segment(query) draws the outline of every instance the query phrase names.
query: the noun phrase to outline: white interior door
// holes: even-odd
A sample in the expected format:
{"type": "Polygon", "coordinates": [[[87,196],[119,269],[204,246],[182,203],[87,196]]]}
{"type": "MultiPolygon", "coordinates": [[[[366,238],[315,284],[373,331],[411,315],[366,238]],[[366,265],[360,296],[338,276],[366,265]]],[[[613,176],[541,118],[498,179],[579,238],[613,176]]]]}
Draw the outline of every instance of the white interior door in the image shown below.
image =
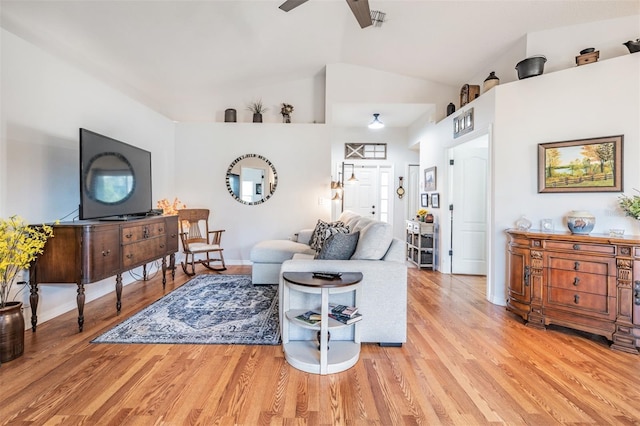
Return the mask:
{"type": "Polygon", "coordinates": [[[486,249],[487,235],[487,185],[488,163],[488,137],[484,136],[475,141],[463,144],[453,149],[453,155],[454,163],[452,172],[453,194],[452,247],[451,272],[457,274],[486,275],[487,265],[486,249]]]}
{"type": "Polygon", "coordinates": [[[368,217],[385,222],[393,223],[393,216],[394,200],[393,195],[395,190],[394,185],[393,169],[391,166],[379,165],[358,165],[354,168],[354,172],[357,182],[348,182],[351,175],[351,166],[347,166],[345,170],[345,177],[343,203],[343,210],[349,210],[357,213],[365,217],[368,217]]]}
{"type": "Polygon", "coordinates": [[[379,204],[377,167],[369,167],[365,166],[359,167],[354,167],[354,174],[357,179],[354,183],[348,180],[351,175],[350,170],[351,166],[347,166],[345,170],[344,197],[344,210],[349,210],[357,213],[362,216],[377,219],[379,214],[378,210],[379,204]]]}

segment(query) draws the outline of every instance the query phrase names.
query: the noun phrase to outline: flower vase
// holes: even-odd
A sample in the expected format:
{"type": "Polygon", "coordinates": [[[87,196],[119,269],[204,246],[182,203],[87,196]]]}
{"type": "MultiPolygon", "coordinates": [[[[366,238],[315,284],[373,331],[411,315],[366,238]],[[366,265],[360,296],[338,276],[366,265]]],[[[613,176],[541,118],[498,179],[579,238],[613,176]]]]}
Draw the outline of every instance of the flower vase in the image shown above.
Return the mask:
{"type": "Polygon", "coordinates": [[[0,308],[0,363],[8,362],[23,355],[24,348],[24,342],[25,324],[22,309],[22,302],[7,302],[4,308],[0,308]]]}
{"type": "Polygon", "coordinates": [[[282,114],[283,116],[283,123],[291,123],[291,121],[290,114],[282,114]]]}

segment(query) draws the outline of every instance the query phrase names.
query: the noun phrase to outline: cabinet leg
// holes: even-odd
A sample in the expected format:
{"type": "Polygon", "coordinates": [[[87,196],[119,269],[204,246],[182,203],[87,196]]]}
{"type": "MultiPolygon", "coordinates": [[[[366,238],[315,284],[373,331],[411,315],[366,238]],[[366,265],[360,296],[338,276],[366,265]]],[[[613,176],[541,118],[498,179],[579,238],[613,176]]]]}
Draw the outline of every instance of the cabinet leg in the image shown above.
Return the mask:
{"type": "Polygon", "coordinates": [[[167,269],[166,256],[163,256],[162,259],[162,281],[163,289],[165,289],[166,285],[166,271],[167,269]]]}
{"type": "Polygon", "coordinates": [[[616,324],[616,330],[613,334],[613,342],[610,348],[616,350],[634,354],[638,354],[639,352],[635,345],[635,339],[632,334],[633,324],[616,324]]]}
{"type": "Polygon", "coordinates": [[[78,317],[78,321],[79,331],[82,332],[83,330],[84,319],[84,315],[85,293],[84,285],[80,283],[78,284],[77,295],[78,317]]]}
{"type": "Polygon", "coordinates": [[[32,331],[35,332],[37,324],[37,308],[39,300],[38,289],[37,284],[35,281],[30,284],[30,302],[32,315],[31,317],[32,331]]]}
{"type": "Polygon", "coordinates": [[[122,282],[122,278],[121,274],[117,274],[116,279],[116,291],[117,301],[116,303],[117,313],[120,313],[122,304],[121,305],[122,290],[123,286],[122,282]]]}
{"type": "Polygon", "coordinates": [[[175,262],[175,253],[172,253],[170,256],[170,261],[169,268],[171,269],[172,273],[172,279],[175,279],[175,269],[176,271],[175,262]]]}

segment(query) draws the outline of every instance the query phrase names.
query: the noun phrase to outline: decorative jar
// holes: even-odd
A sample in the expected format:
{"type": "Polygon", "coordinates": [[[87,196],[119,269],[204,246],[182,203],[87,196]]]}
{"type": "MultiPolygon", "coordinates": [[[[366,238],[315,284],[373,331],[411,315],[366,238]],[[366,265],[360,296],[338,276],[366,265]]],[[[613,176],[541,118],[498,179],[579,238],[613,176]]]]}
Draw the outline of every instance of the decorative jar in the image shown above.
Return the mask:
{"type": "Polygon", "coordinates": [[[484,93],[485,93],[492,88],[498,85],[499,85],[500,81],[498,77],[496,76],[494,71],[491,71],[489,75],[484,81],[483,85],[483,89],[484,93]]]}
{"type": "Polygon", "coordinates": [[[589,211],[583,211],[575,210],[570,212],[567,216],[567,225],[572,234],[589,234],[593,229],[595,225],[596,219],[589,211]]]}
{"type": "Polygon", "coordinates": [[[532,222],[523,215],[517,220],[515,224],[517,229],[520,230],[526,231],[530,229],[532,225],[532,222]]]}

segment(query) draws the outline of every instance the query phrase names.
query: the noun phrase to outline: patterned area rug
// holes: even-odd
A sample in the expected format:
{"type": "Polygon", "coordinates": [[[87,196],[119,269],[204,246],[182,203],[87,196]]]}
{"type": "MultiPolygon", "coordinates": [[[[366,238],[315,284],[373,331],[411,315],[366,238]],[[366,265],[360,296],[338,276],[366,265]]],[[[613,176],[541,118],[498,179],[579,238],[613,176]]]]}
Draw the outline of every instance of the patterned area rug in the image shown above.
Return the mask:
{"type": "Polygon", "coordinates": [[[234,344],[257,345],[276,345],[280,343],[278,308],[277,285],[253,285],[249,275],[223,275],[205,274],[196,276],[188,282],[92,341],[92,343],[139,343],[162,344],[234,344]]]}

